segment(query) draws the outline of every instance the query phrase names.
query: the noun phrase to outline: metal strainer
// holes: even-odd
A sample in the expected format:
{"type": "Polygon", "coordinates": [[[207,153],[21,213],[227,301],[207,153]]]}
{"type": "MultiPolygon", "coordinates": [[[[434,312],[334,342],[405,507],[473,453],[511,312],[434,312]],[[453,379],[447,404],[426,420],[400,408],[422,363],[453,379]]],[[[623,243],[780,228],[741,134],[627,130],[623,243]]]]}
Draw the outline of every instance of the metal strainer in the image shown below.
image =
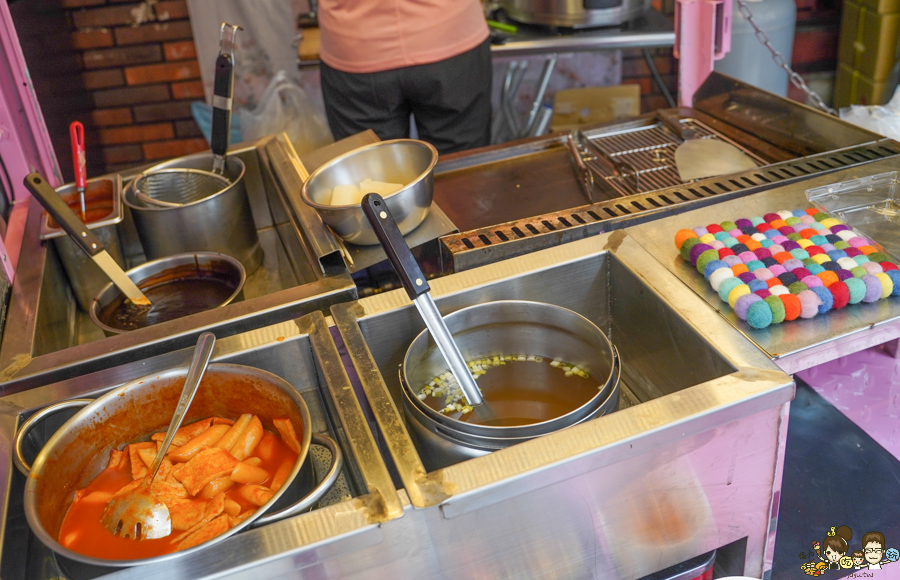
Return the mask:
{"type": "Polygon", "coordinates": [[[230,185],[230,181],[222,175],[196,169],[184,168],[173,168],[159,170],[152,173],[142,174],[136,178],[134,185],[135,197],[147,206],[176,207],[192,203],[206,198],[220,192],[230,185]]]}

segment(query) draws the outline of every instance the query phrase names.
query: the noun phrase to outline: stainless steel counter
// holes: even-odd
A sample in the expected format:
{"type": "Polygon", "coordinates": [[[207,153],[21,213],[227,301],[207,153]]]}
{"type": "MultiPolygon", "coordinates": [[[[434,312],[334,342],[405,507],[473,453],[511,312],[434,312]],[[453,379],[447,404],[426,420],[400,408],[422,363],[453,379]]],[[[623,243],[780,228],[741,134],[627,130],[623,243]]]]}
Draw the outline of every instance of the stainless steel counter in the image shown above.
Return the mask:
{"type": "Polygon", "coordinates": [[[869,304],[859,304],[808,319],[800,319],[758,330],[739,320],[730,307],[723,302],[691,264],[681,259],[674,245],[674,235],[678,230],[745,217],[759,216],[774,211],[810,207],[804,193],[806,189],[875,174],[897,170],[900,166],[900,160],[896,157],[840,171],[764,191],[752,195],[661,219],[626,229],[628,234],[747,338],[755,344],[784,371],[791,374],[854,352],[900,337],[900,300],[892,298],[869,304]]]}

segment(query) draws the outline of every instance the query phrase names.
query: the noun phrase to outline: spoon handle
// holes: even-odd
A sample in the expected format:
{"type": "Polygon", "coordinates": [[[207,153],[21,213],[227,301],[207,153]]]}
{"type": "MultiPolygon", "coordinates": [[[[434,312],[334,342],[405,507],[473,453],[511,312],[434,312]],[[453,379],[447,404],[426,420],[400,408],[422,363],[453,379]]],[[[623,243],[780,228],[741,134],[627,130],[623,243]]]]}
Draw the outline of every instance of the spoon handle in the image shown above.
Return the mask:
{"type": "Polygon", "coordinates": [[[150,480],[152,482],[173,439],[182,422],[198,388],[209,362],[215,344],[216,338],[214,334],[207,332],[200,335],[194,351],[192,360],[187,374],[182,392],[164,440],[149,470],[150,480]]]}

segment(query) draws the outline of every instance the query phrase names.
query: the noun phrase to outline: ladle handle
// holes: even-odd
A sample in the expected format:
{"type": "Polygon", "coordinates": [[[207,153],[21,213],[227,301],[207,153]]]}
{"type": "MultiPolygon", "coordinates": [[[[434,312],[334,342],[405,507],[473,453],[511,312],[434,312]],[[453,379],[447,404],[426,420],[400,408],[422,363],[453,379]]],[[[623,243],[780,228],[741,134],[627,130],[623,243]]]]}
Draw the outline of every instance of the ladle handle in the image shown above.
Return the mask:
{"type": "Polygon", "coordinates": [[[104,247],[101,243],[68,205],[47,182],[39,172],[33,172],[25,177],[24,182],[25,186],[43,206],[51,217],[62,227],[83,251],[92,257],[104,251],[104,247]]]}
{"type": "Polygon", "coordinates": [[[383,198],[378,193],[369,193],[362,198],[362,209],[389,259],[410,299],[414,300],[423,294],[429,292],[430,288],[422,272],[383,198]]]}

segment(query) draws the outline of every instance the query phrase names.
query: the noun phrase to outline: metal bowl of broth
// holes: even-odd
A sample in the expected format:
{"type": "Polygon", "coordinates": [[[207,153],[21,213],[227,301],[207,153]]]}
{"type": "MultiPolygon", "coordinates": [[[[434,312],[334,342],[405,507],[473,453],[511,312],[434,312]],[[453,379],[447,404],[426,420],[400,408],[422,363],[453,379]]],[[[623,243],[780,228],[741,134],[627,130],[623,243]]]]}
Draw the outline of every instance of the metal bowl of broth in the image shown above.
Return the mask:
{"type": "Polygon", "coordinates": [[[620,366],[617,352],[605,334],[593,323],[575,312],[549,304],[525,301],[496,301],[459,310],[445,317],[445,321],[466,361],[488,361],[485,372],[476,381],[496,417],[485,423],[475,413],[445,412],[448,390],[441,390],[440,396],[424,395],[423,389],[449,370],[427,329],[417,336],[408,349],[400,368],[404,412],[411,436],[419,451],[426,469],[434,470],[566,428],[613,411],[618,406],[620,366]],[[563,367],[578,369],[583,373],[565,371],[563,367]],[[501,360],[513,356],[517,360],[501,360]]]}
{"type": "Polygon", "coordinates": [[[246,273],[239,261],[227,255],[209,252],[194,252],[165,257],[147,262],[126,272],[153,304],[150,310],[139,309],[130,304],[116,286],[110,282],[93,300],[89,310],[91,320],[109,336],[130,331],[220,307],[241,299],[246,273]]]}

